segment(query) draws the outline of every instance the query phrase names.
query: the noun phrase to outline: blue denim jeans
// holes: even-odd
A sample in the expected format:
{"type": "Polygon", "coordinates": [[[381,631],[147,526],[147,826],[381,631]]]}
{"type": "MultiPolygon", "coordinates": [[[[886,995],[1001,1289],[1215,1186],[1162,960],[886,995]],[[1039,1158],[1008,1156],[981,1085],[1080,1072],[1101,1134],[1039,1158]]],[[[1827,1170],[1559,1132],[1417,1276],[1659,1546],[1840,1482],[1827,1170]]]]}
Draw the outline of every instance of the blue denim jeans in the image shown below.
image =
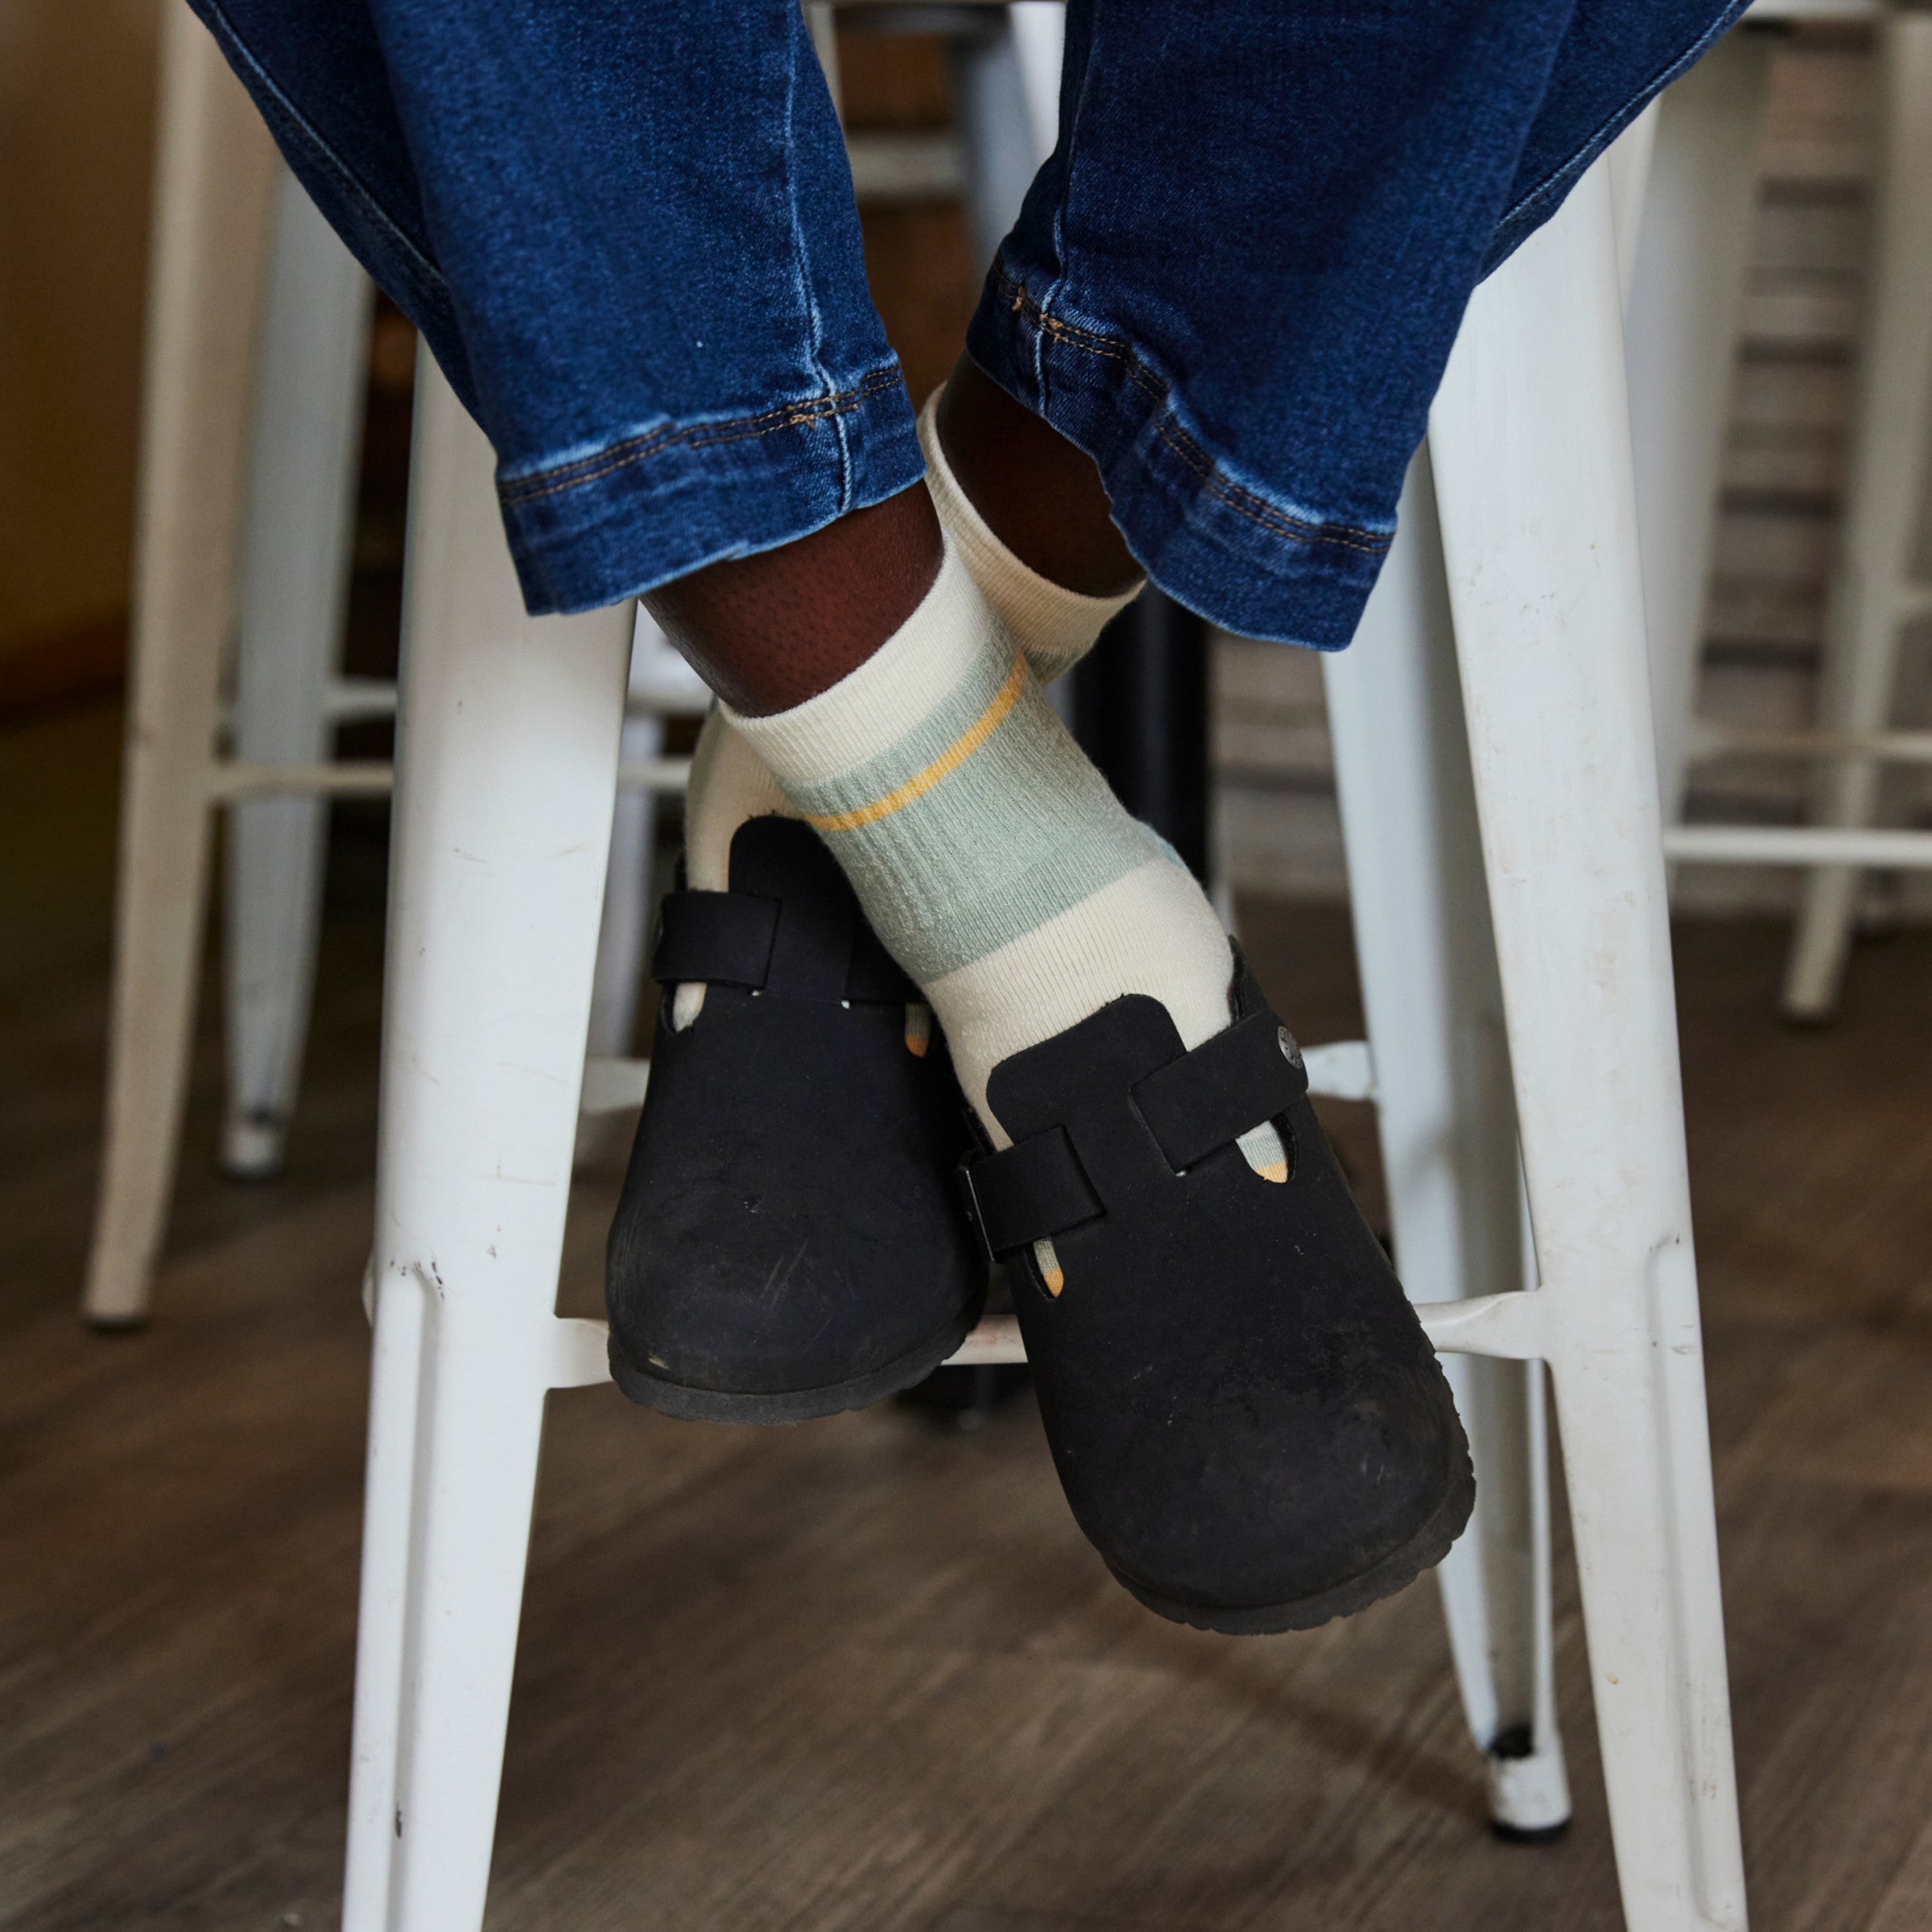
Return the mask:
{"type": "MultiPolygon", "coordinates": [[[[1163,589],[1237,633],[1331,648],[1347,643],[1393,531],[1395,502],[1470,290],[1541,221],[1608,140],[1733,20],[1743,0],[1070,0],[1059,142],[998,254],[967,340],[980,367],[1096,460],[1127,543],[1163,589]]],[[[910,398],[869,294],[841,135],[796,0],[191,0],[254,96],[293,168],[371,273],[409,315],[493,442],[508,540],[532,612],[585,609],[648,589],[708,563],[782,544],[909,487],[923,473],[910,398]]]]}

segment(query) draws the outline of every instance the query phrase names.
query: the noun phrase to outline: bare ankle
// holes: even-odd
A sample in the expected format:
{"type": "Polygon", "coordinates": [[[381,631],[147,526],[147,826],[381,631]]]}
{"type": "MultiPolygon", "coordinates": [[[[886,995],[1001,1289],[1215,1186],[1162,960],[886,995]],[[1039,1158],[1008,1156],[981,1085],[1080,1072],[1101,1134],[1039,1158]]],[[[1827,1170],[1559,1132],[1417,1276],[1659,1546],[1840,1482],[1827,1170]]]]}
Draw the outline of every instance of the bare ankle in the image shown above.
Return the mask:
{"type": "Polygon", "coordinates": [[[851,513],[806,538],[767,551],[705,567],[659,588],[642,600],[671,640],[726,704],[743,715],[760,716],[789,709],[828,689],[871,656],[910,616],[931,587],[943,555],[939,526],[927,490],[921,483],[874,506],[851,513]]]}

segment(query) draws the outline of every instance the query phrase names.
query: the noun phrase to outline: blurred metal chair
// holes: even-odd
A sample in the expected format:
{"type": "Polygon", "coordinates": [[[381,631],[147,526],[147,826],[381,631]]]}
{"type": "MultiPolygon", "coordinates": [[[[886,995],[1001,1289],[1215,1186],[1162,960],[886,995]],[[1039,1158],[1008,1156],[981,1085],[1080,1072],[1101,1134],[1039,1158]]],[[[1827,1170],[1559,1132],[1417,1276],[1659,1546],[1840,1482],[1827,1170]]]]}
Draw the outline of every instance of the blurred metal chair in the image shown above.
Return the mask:
{"type": "MultiPolygon", "coordinates": [[[[175,1169],[206,906],[213,809],[230,811],[225,925],[228,1093],[222,1160],[230,1174],[257,1178],[279,1170],[305,1042],[318,938],[328,799],[386,794],[394,779],[387,761],[338,761],[328,755],[336,724],[394,712],[394,684],[339,675],[372,293],[365,277],[276,159],[266,127],[205,31],[181,6],[165,13],[132,643],[103,1173],[83,1312],[96,1326],[123,1327],[145,1320],[175,1169]]],[[[682,786],[686,763],[663,756],[664,718],[702,712],[709,694],[646,619],[639,619],[605,964],[592,1046],[627,1049],[635,1014],[656,794],[682,786]]],[[[634,1100],[634,1082],[594,1096],[614,1108],[634,1100]]]]}
{"type": "Polygon", "coordinates": [[[1672,860],[1799,867],[1805,878],[1782,997],[1787,1014],[1806,1021],[1828,1018],[1838,999],[1865,869],[1932,868],[1932,832],[1873,825],[1885,765],[1932,763],[1932,733],[1889,724],[1905,627],[1932,612],[1932,584],[1915,572],[1915,551],[1932,464],[1932,16],[1860,0],[1758,0],[1744,22],[1662,100],[1653,147],[1636,158],[1629,196],[1642,210],[1627,249],[1633,430],[1657,703],[1660,775],[1667,817],[1678,818],[1688,766],[1744,753],[1803,758],[1816,766],[1809,825],[1671,824],[1665,844],[1672,860]],[[1765,28],[1818,19],[1869,22],[1877,38],[1883,96],[1876,197],[1839,545],[1827,609],[1818,723],[1808,729],[1768,729],[1722,724],[1696,716],[1696,694],[1734,350],[1747,274],[1759,145],[1774,42],[1765,28]]]}

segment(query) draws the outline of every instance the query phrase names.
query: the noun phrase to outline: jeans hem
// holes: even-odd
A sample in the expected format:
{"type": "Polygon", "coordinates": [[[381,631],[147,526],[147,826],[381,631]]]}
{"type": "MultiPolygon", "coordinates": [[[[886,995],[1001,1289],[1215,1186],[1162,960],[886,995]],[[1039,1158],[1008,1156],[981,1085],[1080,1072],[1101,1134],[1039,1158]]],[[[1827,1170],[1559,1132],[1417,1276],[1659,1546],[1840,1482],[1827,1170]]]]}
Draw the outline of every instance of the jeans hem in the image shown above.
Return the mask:
{"type": "Polygon", "coordinates": [[[925,469],[902,374],[896,361],[757,412],[642,425],[558,460],[497,477],[497,495],[523,593],[531,615],[580,613],[641,594],[710,563],[755,554],[806,537],[850,511],[882,502],[920,481],[925,469]]]}
{"type": "Polygon", "coordinates": [[[1244,636],[1331,650],[1347,645],[1393,536],[1393,523],[1327,517],[1241,473],[1192,419],[1181,390],[1122,330],[1069,313],[1064,282],[1056,284],[1052,312],[997,260],[968,335],[968,353],[992,379],[1095,460],[1110,499],[1113,520],[1131,552],[1163,592],[1216,625],[1244,636]]]}

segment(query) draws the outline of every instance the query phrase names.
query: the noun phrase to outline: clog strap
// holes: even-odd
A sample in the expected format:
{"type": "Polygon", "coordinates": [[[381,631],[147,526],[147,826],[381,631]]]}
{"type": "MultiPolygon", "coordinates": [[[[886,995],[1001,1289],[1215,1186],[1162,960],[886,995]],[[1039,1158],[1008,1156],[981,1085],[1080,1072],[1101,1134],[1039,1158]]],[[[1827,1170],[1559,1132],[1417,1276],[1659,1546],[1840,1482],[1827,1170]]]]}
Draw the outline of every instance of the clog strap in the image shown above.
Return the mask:
{"type": "MultiPolygon", "coordinates": [[[[764,989],[771,980],[774,955],[786,905],[775,898],[743,893],[684,890],[667,894],[663,902],[650,972],[659,983],[700,981],[764,989]]],[[[921,998],[916,985],[893,960],[867,925],[852,921],[844,972],[832,981],[846,1001],[880,1004],[907,1003],[921,998]]]]}
{"type": "MultiPolygon", "coordinates": [[[[1133,1105],[1176,1175],[1257,1125],[1278,1117],[1306,1093],[1308,1084],[1298,1046],[1271,1013],[1262,1009],[1146,1076],[1129,1089],[1133,1105]]],[[[962,1191],[989,1249],[997,1257],[1096,1218],[1106,1211],[1071,1135],[1057,1125],[972,1163],[962,1170],[962,1191]]]]}

